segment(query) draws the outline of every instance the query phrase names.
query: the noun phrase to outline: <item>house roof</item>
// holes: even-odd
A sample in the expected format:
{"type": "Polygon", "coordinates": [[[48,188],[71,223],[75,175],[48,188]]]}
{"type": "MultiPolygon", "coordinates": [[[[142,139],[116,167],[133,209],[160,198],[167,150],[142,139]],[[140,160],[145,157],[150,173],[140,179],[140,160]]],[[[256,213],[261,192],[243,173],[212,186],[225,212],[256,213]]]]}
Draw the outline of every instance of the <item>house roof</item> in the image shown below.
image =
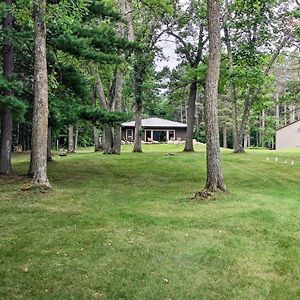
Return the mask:
{"type": "Polygon", "coordinates": [[[281,127],[276,129],[276,131],[278,131],[287,127],[289,127],[289,126],[299,122],[300,124],[300,120],[297,120],[293,122],[281,127]]]}
{"type": "MultiPolygon", "coordinates": [[[[187,124],[172,121],[159,118],[145,118],[147,119],[142,119],[142,127],[155,127],[160,128],[162,127],[167,128],[171,127],[176,128],[187,128],[187,124]]],[[[135,121],[132,121],[128,122],[122,123],[122,127],[135,127],[135,121]]]]}

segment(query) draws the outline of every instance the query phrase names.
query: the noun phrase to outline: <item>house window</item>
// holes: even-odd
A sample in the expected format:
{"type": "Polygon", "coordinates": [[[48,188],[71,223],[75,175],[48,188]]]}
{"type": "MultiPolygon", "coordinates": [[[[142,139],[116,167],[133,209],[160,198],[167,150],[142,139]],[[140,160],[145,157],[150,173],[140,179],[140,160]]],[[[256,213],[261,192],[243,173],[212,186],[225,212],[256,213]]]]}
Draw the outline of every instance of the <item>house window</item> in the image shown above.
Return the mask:
{"type": "Polygon", "coordinates": [[[133,129],[127,129],[126,132],[126,139],[129,140],[133,140],[133,129]]]}
{"type": "Polygon", "coordinates": [[[167,131],[161,130],[163,131],[153,131],[153,140],[159,142],[166,142],[167,140],[167,131]]]}
{"type": "Polygon", "coordinates": [[[175,139],[175,131],[174,130],[170,130],[169,133],[169,137],[168,138],[169,140],[174,141],[175,139]]]}

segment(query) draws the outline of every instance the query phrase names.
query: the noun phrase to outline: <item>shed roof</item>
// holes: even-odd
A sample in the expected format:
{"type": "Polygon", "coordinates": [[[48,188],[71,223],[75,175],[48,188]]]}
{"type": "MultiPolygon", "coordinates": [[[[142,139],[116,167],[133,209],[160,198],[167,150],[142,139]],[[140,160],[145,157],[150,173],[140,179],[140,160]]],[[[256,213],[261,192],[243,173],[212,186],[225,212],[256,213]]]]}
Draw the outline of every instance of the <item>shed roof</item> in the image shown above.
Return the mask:
{"type": "Polygon", "coordinates": [[[299,122],[300,124],[300,120],[297,120],[293,122],[281,127],[276,129],[276,131],[278,131],[287,127],[289,127],[289,126],[299,122]]]}
{"type": "MultiPolygon", "coordinates": [[[[172,121],[159,118],[145,118],[147,119],[142,119],[142,127],[147,127],[166,128],[172,127],[175,128],[187,128],[187,124],[172,121]]],[[[135,121],[132,121],[128,122],[122,123],[122,127],[135,127],[135,121]]]]}

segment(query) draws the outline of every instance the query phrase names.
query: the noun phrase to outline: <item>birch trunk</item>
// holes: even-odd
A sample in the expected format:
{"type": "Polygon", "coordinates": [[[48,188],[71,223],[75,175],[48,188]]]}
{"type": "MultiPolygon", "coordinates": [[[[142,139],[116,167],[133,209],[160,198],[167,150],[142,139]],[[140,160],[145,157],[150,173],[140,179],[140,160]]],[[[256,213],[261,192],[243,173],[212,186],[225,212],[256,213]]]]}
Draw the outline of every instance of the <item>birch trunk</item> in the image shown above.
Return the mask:
{"type": "MultiPolygon", "coordinates": [[[[1,113],[1,125],[0,156],[0,174],[8,175],[12,173],[11,159],[12,145],[13,121],[11,109],[8,107],[3,107],[1,113]]],[[[8,79],[14,74],[14,55],[12,42],[9,36],[4,38],[3,52],[3,73],[5,78],[8,79]]],[[[13,24],[13,18],[11,8],[13,0],[6,0],[5,2],[8,6],[8,11],[6,15],[3,20],[3,30],[7,30],[7,34],[11,33],[13,24]]],[[[14,94],[10,91],[5,91],[4,94],[6,96],[11,96],[14,94]]]]}
{"type": "Polygon", "coordinates": [[[207,192],[225,191],[225,187],[221,165],[219,135],[218,112],[218,85],[220,73],[221,54],[220,13],[220,0],[207,0],[208,10],[208,22],[209,44],[209,49],[208,68],[207,73],[205,95],[206,96],[205,107],[206,143],[207,155],[207,179],[205,189],[207,192]]]}
{"type": "Polygon", "coordinates": [[[34,12],[35,34],[35,57],[34,80],[34,96],[33,109],[32,132],[31,168],[30,174],[33,178],[34,183],[44,186],[51,187],[47,175],[47,148],[48,126],[48,85],[47,70],[46,47],[46,33],[45,20],[46,0],[34,0],[34,12]]]}

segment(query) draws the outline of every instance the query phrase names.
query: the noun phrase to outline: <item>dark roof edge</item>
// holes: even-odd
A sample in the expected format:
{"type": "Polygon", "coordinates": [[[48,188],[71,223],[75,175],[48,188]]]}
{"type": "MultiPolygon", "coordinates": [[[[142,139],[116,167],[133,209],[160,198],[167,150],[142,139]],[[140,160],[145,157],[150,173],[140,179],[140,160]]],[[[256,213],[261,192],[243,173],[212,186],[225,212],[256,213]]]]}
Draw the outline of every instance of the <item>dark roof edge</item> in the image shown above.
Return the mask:
{"type": "Polygon", "coordinates": [[[297,120],[293,122],[281,127],[276,129],[276,131],[280,130],[284,128],[294,124],[298,122],[300,122],[300,120],[297,120]]]}

